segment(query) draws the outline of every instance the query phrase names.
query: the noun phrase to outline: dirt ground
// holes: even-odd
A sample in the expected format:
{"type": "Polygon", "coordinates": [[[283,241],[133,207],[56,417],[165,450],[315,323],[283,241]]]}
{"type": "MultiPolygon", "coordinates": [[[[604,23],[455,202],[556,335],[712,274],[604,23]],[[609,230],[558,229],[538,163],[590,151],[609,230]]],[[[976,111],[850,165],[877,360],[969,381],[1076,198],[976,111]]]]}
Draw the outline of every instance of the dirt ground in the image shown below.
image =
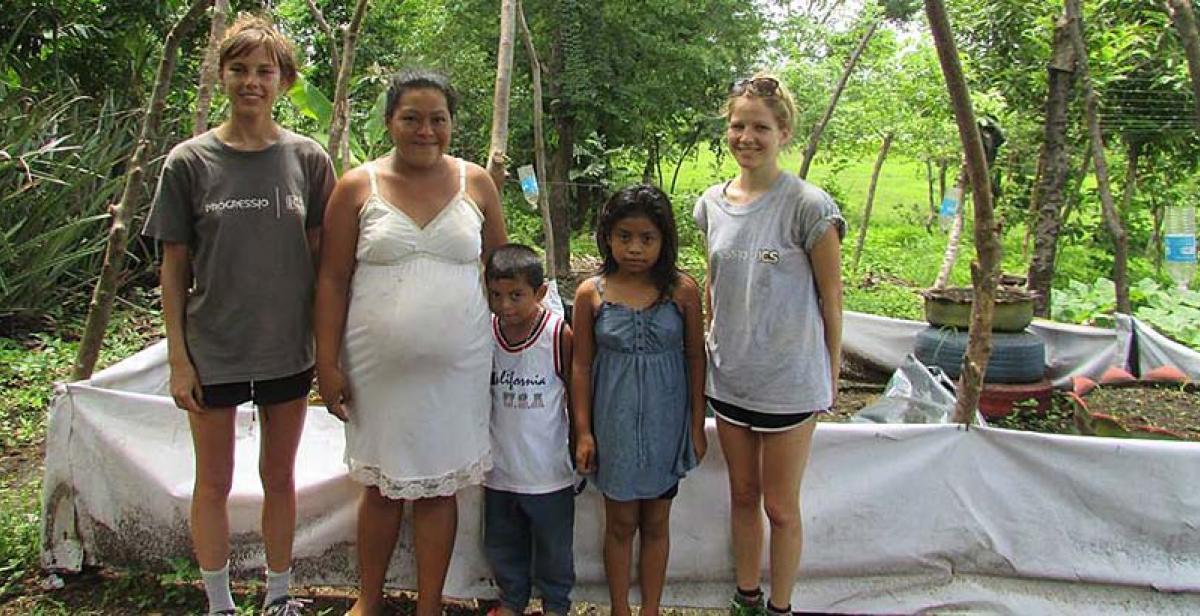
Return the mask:
{"type": "Polygon", "coordinates": [[[1112,416],[1126,426],[1144,425],[1163,429],[1188,441],[1200,441],[1200,392],[1194,388],[1175,385],[1158,385],[1154,386],[1100,386],[1082,398],[1089,412],[1112,416]]]}

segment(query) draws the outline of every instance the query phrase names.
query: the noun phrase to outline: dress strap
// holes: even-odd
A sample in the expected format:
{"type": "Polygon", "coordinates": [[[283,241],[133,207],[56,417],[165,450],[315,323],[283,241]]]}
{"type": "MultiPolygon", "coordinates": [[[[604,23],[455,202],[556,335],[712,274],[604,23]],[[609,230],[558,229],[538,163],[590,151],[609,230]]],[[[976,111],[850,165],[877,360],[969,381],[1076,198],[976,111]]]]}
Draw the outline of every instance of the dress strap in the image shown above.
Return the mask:
{"type": "Polygon", "coordinates": [[[605,282],[603,276],[595,276],[595,284],[596,288],[601,300],[605,302],[605,282]]]}
{"type": "Polygon", "coordinates": [[[375,196],[379,195],[374,161],[366,164],[365,166],[369,176],[371,190],[371,194],[375,196]]]}
{"type": "Polygon", "coordinates": [[[459,158],[459,195],[466,195],[467,169],[465,159],[459,158]]]}

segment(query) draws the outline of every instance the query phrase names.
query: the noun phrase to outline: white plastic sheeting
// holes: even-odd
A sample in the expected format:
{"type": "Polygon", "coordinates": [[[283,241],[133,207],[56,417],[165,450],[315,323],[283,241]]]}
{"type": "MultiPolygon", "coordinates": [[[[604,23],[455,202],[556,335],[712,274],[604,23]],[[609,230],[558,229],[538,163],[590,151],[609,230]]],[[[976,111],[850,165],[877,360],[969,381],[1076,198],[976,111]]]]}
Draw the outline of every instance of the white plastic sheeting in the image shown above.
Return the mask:
{"type": "MultiPolygon", "coordinates": [[[[818,428],[803,492],[806,546],[794,607],[811,611],[891,613],[950,608],[1015,613],[1200,613],[1200,444],[1073,437],[952,426],[823,425],[818,428]]],[[[160,343],[81,383],[63,385],[52,407],[46,459],[43,563],[50,568],[73,571],[86,564],[155,565],[191,555],[186,520],[192,481],[192,454],[186,419],[167,396],[166,346],[160,343]]],[[[296,463],[299,507],[295,570],[298,582],[354,586],[354,517],[358,487],[347,478],[342,461],[342,427],[321,409],[312,408],[296,463]]],[[[669,604],[717,607],[725,605],[732,585],[726,478],[718,442],[710,424],[710,456],[683,482],[672,515],[672,553],[666,599],[669,604]]],[[[240,410],[235,483],[230,501],[235,570],[262,570],[263,556],[257,530],[262,496],[257,477],[258,428],[249,409],[240,410]]],[[[446,592],[455,597],[488,597],[495,594],[481,549],[481,493],[476,488],[460,494],[459,533],[446,592]]],[[[591,489],[579,498],[576,526],[577,598],[606,601],[601,555],[602,502],[591,489]]],[[[389,578],[393,586],[412,588],[414,577],[408,521],[389,578]]],[[[878,320],[851,314],[847,320],[847,343],[869,330],[861,324],[878,320]]],[[[1112,352],[1115,334],[1087,343],[1112,352]]],[[[880,329],[898,341],[904,328],[885,324],[880,329]]],[[[1057,376],[1080,370],[1063,363],[1057,376]]],[[[1185,364],[1196,355],[1182,348],[1185,364]]]]}

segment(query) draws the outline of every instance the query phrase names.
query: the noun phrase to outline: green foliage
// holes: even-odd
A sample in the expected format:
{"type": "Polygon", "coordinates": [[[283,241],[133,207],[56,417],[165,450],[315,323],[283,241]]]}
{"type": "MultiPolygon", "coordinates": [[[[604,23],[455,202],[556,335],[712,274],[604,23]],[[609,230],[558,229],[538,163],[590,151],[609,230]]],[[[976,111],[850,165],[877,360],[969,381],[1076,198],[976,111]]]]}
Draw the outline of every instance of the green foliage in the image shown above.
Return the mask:
{"type": "Polygon", "coordinates": [[[21,483],[12,487],[0,487],[0,601],[22,590],[22,581],[29,572],[34,570],[37,564],[40,529],[38,511],[39,481],[21,483]]]}
{"type": "Polygon", "coordinates": [[[1020,401],[1014,404],[1012,412],[1004,417],[989,419],[988,424],[993,427],[1057,434],[1078,434],[1079,432],[1075,425],[1074,418],[1076,411],[1075,404],[1061,394],[1054,394],[1051,407],[1045,411],[1038,411],[1036,400],[1020,401]]]}
{"type": "Polygon", "coordinates": [[[54,95],[34,103],[23,90],[10,90],[0,95],[0,315],[61,315],[64,305],[82,302],[102,259],[108,215],[107,206],[119,199],[124,165],[132,144],[133,116],[117,109],[112,98],[97,101],[68,94],[54,95]]]}
{"type": "MultiPolygon", "coordinates": [[[[1200,292],[1192,290],[1180,291],[1163,285],[1151,278],[1143,278],[1130,288],[1130,296],[1135,315],[1162,333],[1186,345],[1200,349],[1200,292]]],[[[1112,327],[1115,308],[1115,284],[1107,278],[1099,278],[1091,285],[1072,280],[1066,289],[1056,289],[1052,296],[1052,313],[1055,320],[1108,327],[1112,327]]]]}

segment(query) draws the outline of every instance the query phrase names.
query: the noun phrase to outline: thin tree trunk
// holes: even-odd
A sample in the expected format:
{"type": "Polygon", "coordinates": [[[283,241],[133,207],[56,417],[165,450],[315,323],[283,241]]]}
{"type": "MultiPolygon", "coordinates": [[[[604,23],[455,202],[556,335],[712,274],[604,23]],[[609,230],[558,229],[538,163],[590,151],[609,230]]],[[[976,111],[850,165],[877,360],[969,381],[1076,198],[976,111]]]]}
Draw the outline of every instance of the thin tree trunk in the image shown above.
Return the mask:
{"type": "Polygon", "coordinates": [[[1051,297],[1058,237],[1062,224],[1065,196],[1064,192],[1070,170],[1069,157],[1066,146],[1067,121],[1071,90],[1075,75],[1076,61],[1070,23],[1065,13],[1055,23],[1053,54],[1048,66],[1048,91],[1046,105],[1043,146],[1038,165],[1039,175],[1031,205],[1035,218],[1034,249],[1028,272],[1027,289],[1033,293],[1034,314],[1041,317],[1050,317],[1051,297]]]}
{"type": "Polygon", "coordinates": [[[1127,141],[1127,152],[1126,169],[1120,211],[1125,212],[1129,212],[1132,203],[1132,199],[1137,189],[1137,171],[1142,150],[1143,142],[1135,137],[1127,141]]]}
{"type": "Polygon", "coordinates": [[[1068,19],[1073,23],[1073,37],[1077,60],[1077,65],[1085,96],[1087,125],[1092,144],[1092,154],[1104,219],[1114,244],[1113,280],[1115,287],[1117,312],[1131,314],[1127,268],[1127,236],[1113,198],[1102,132],[1099,119],[1099,104],[1098,97],[1091,84],[1080,4],[1080,0],[1066,0],[1068,19]]]}
{"type": "Polygon", "coordinates": [[[1087,171],[1091,164],[1091,140],[1090,135],[1085,135],[1083,148],[1080,154],[1080,167],[1075,177],[1073,189],[1064,199],[1064,204],[1060,218],[1062,222],[1060,227],[1065,227],[1069,225],[1071,215],[1076,205],[1082,203],[1083,198],[1082,191],[1084,182],[1087,176],[1087,171]]]}
{"type": "Polygon", "coordinates": [[[924,160],[928,192],[928,205],[929,211],[925,226],[927,232],[931,232],[932,226],[938,215],[938,204],[935,199],[935,182],[932,159],[924,160]]]}
{"type": "Polygon", "coordinates": [[[350,115],[348,93],[350,77],[353,71],[354,57],[358,36],[369,0],[358,0],[350,22],[343,34],[343,48],[341,62],[337,75],[328,145],[334,167],[340,175],[347,161],[344,139],[348,138],[350,115]]]}
{"type": "Polygon", "coordinates": [[[998,226],[993,211],[991,186],[982,142],[945,8],[941,0],[925,0],[926,12],[949,92],[966,158],[966,166],[972,188],[975,216],[975,238],[978,260],[971,265],[974,289],[968,345],[958,385],[955,421],[968,424],[974,421],[991,348],[991,328],[1001,255],[998,226]]]}
{"type": "Polygon", "coordinates": [[[1196,17],[1190,0],[1166,0],[1166,7],[1172,18],[1183,45],[1193,89],[1194,114],[1193,121],[1197,131],[1200,132],[1200,37],[1198,33],[1196,17]]]}
{"type": "Polygon", "coordinates": [[[847,61],[827,107],[818,123],[814,126],[803,154],[803,158],[798,176],[806,179],[817,150],[821,137],[833,114],[840,98],[857,63],[880,24],[879,19],[871,23],[856,47],[847,61]]]}
{"type": "Polygon", "coordinates": [[[889,132],[884,137],[874,165],[867,195],[862,222],[860,226],[852,261],[852,269],[857,270],[864,244],[869,224],[879,176],[883,165],[894,138],[894,133],[889,132]]]}
{"type": "Polygon", "coordinates": [[[307,4],[314,19],[329,41],[330,64],[331,72],[335,76],[340,74],[340,56],[338,48],[339,41],[334,29],[326,19],[323,13],[317,5],[315,0],[306,0],[307,4]]]}
{"type": "Polygon", "coordinates": [[[958,255],[958,251],[961,245],[961,236],[964,225],[967,193],[966,189],[967,175],[965,165],[959,175],[956,183],[959,202],[952,225],[947,238],[947,244],[939,271],[932,288],[941,289],[947,286],[958,255]]]}
{"type": "Polygon", "coordinates": [[[501,6],[499,42],[498,47],[496,76],[494,92],[490,147],[487,168],[489,174],[496,184],[498,190],[502,191],[505,174],[505,160],[508,138],[508,125],[513,57],[514,37],[516,22],[515,16],[517,0],[501,0],[501,6]]]}
{"type": "MultiPolygon", "coordinates": [[[[575,10],[574,5],[560,2],[557,6],[550,64],[550,111],[553,117],[557,139],[550,163],[550,198],[551,218],[554,236],[561,239],[556,245],[553,256],[555,267],[561,278],[568,279],[572,278],[570,259],[570,239],[571,230],[569,198],[570,192],[569,175],[573,160],[575,117],[573,102],[563,86],[565,68],[568,61],[567,55],[570,51],[565,41],[569,34],[566,29],[571,28],[571,10],[575,10]]],[[[563,288],[564,296],[570,296],[571,290],[563,288]]]]}
{"type": "Polygon", "coordinates": [[[672,176],[672,181],[670,185],[670,193],[674,194],[676,187],[677,181],[681,168],[691,151],[698,141],[703,131],[704,126],[702,123],[697,125],[697,129],[691,135],[680,157],[675,166],[672,176]]]}
{"type": "MultiPolygon", "coordinates": [[[[542,89],[542,69],[521,4],[518,0],[516,8],[517,21],[525,49],[529,57],[532,80],[533,110],[533,130],[535,161],[535,169],[540,182],[548,182],[544,134],[544,115],[542,89]]],[[[547,276],[551,279],[556,279],[558,270],[555,263],[556,241],[550,209],[549,186],[542,186],[539,191],[539,207],[542,217],[545,244],[547,276]]]]}
{"type": "Polygon", "coordinates": [[[208,130],[208,116],[210,109],[214,86],[217,82],[219,65],[219,49],[226,30],[226,23],[230,8],[228,0],[215,0],[212,9],[209,40],[200,69],[200,73],[193,124],[193,136],[201,135],[208,130]]]}
{"type": "Polygon", "coordinates": [[[84,331],[72,372],[71,380],[82,380],[90,377],[95,367],[109,320],[125,258],[129,227],[135,211],[139,209],[143,200],[143,188],[146,166],[153,157],[152,149],[160,124],[171,79],[176,67],[178,51],[181,41],[192,29],[212,0],[194,0],[184,15],[172,28],[166,37],[152,93],[134,150],[126,168],[124,188],[119,203],[111,207],[112,223],[108,235],[104,262],[90,302],[84,331]]]}

